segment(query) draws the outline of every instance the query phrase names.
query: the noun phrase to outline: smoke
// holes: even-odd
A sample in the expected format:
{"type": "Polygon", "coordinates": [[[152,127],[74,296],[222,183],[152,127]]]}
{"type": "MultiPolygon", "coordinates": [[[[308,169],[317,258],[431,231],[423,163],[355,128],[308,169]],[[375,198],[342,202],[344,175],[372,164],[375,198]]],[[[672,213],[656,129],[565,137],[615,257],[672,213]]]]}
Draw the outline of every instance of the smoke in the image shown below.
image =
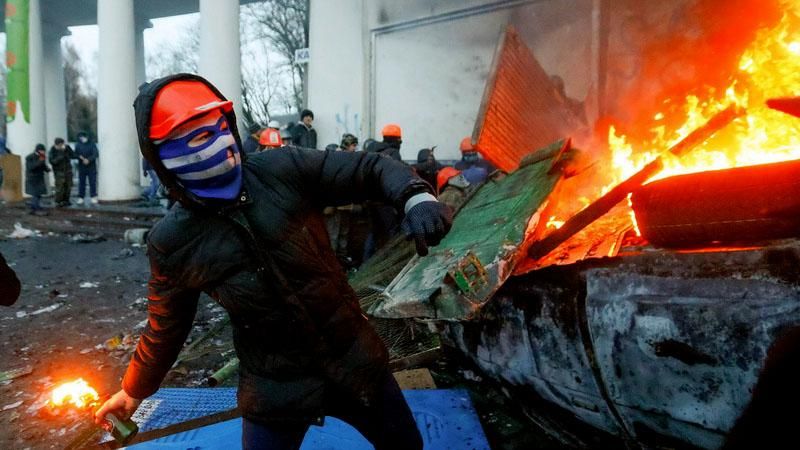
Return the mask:
{"type": "Polygon", "coordinates": [[[605,106],[605,115],[596,128],[599,138],[607,136],[607,126],[612,123],[634,143],[643,143],[653,139],[654,116],[658,113],[664,114],[663,124],[680,124],[683,120],[683,106],[687,95],[696,95],[702,98],[714,93],[720,94],[730,83],[737,70],[739,57],[761,28],[774,26],[781,19],[781,9],[777,0],[694,0],[678,2],[630,1],[621,8],[616,1],[611,9],[605,106]]]}

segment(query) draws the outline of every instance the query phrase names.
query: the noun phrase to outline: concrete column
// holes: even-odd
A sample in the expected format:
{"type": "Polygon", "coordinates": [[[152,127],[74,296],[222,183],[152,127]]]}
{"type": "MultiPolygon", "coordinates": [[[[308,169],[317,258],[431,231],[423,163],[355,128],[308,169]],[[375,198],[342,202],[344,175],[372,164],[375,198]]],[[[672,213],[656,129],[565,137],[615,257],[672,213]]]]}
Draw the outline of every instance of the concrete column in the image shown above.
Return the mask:
{"type": "Polygon", "coordinates": [[[145,52],[143,34],[144,30],[153,26],[152,22],[150,20],[141,18],[136,20],[135,43],[135,54],[136,58],[135,65],[135,79],[137,87],[146,81],[146,75],[145,52]]]}
{"type": "Polygon", "coordinates": [[[99,162],[98,193],[101,200],[112,201],[136,199],[140,196],[139,185],[140,159],[132,105],[136,94],[134,4],[133,0],[97,0],[97,7],[99,47],[98,80],[98,146],[100,155],[99,162]]]}
{"type": "MultiPolygon", "coordinates": [[[[44,73],[43,54],[43,41],[40,0],[30,0],[29,4],[30,12],[29,62],[31,117],[31,125],[34,127],[33,134],[36,143],[45,143],[46,135],[46,118],[44,73]]],[[[23,153],[32,152],[34,147],[32,146],[25,149],[23,153]]]]}
{"type": "Polygon", "coordinates": [[[46,121],[46,140],[45,144],[49,149],[56,137],[67,139],[67,113],[61,41],[61,37],[70,33],[66,28],[58,29],[53,25],[45,24],[44,49],[44,59],[46,63],[44,67],[44,78],[46,121]]]}
{"type": "Polygon", "coordinates": [[[206,78],[220,90],[228,99],[233,101],[241,135],[247,132],[242,123],[241,59],[240,40],[239,0],[200,0],[200,29],[199,74],[206,78]]]}

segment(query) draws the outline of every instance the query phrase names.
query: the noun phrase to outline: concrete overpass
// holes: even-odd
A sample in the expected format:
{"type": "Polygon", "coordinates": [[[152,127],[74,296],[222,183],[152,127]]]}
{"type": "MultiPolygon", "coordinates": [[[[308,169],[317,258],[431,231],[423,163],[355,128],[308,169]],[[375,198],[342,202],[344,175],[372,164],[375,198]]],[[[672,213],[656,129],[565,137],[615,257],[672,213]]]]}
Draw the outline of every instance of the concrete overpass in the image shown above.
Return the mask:
{"type": "Polygon", "coordinates": [[[52,144],[55,137],[67,137],[66,110],[61,38],[69,33],[66,27],[97,24],[99,29],[98,94],[98,140],[100,151],[98,191],[101,200],[112,201],[138,198],[140,182],[140,160],[132,106],[139,84],[145,81],[143,30],[152,26],[149,19],[200,12],[200,40],[199,73],[213,82],[241,110],[241,65],[239,15],[240,4],[251,3],[255,0],[1,0],[5,13],[2,31],[7,32],[8,91],[7,144],[16,154],[26,155],[38,143],[52,144]]]}

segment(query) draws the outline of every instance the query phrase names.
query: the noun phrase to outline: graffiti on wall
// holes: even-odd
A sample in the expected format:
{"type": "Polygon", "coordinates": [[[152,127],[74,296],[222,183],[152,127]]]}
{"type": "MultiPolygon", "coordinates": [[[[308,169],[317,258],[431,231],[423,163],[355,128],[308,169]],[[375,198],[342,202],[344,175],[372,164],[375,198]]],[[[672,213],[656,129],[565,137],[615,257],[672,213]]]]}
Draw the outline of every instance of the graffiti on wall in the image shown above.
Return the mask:
{"type": "Polygon", "coordinates": [[[360,137],[361,129],[360,114],[357,112],[350,112],[350,104],[345,104],[342,109],[342,111],[336,113],[335,118],[337,138],[339,138],[345,133],[350,133],[355,135],[363,141],[363,138],[360,137]]]}

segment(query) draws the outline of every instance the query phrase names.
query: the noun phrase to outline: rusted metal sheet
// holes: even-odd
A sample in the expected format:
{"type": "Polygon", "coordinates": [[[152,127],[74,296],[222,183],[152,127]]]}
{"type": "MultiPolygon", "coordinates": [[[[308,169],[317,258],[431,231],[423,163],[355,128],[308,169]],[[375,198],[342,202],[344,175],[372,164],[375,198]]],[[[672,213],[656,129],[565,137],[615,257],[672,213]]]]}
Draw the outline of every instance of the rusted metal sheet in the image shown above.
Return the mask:
{"type": "Polygon", "coordinates": [[[704,448],[717,448],[748,401],[770,345],[781,331],[800,322],[800,277],[795,269],[800,263],[800,241],[792,240],[768,247],[745,251],[679,253],[654,251],[626,257],[548,268],[510,279],[473,320],[444,324],[444,342],[455,347],[478,364],[486,374],[514,386],[526,388],[597,428],[653,446],[686,443],[704,448]]]}
{"type": "Polygon", "coordinates": [[[639,227],[644,237],[653,245],[670,248],[759,241],[792,237],[800,235],[800,160],[698,173],[672,177],[654,182],[639,189],[631,196],[639,227]]]}
{"type": "Polygon", "coordinates": [[[459,211],[447,236],[424,258],[414,257],[389,285],[369,313],[378,317],[401,318],[466,319],[473,315],[510,276],[516,264],[525,254],[526,237],[546,222],[547,199],[561,178],[561,172],[551,170],[551,159],[563,145],[563,140],[541,150],[542,154],[551,156],[529,164],[502,178],[490,180],[483,184],[459,211]]]}
{"type": "Polygon", "coordinates": [[[547,74],[521,39],[513,27],[509,26],[501,39],[496,51],[473,133],[472,140],[483,156],[497,167],[508,172],[516,169],[524,156],[570,134],[579,120],[568,108],[547,74]]]}

